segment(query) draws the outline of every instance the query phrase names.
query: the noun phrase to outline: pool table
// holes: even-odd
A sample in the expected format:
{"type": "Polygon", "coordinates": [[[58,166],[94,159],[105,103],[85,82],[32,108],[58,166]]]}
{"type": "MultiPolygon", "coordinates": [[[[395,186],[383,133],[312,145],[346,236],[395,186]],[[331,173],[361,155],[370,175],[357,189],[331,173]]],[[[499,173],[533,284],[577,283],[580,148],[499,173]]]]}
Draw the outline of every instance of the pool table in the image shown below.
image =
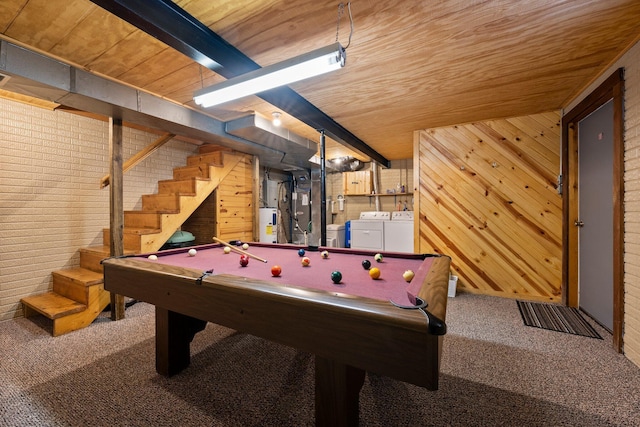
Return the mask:
{"type": "Polygon", "coordinates": [[[446,332],[445,320],[450,260],[448,256],[384,253],[381,262],[376,261],[374,252],[334,248],[304,248],[300,246],[251,243],[246,252],[251,255],[246,267],[239,263],[242,249],[234,246],[231,253],[225,253],[223,244],[195,246],[196,254],[190,257],[188,247],[148,254],[103,260],[105,290],[156,305],[156,371],[165,376],[177,374],[190,364],[190,344],[196,333],[204,329],[206,322],[212,322],[315,354],[315,402],[316,426],[345,426],[358,424],[359,395],[367,370],[433,390],[437,390],[443,337],[446,332]],[[366,260],[381,271],[379,279],[372,279],[362,264],[366,260]],[[409,284],[403,277],[405,270],[413,270],[414,276],[409,284]],[[272,276],[271,268],[277,264],[283,270],[278,277],[272,276]],[[336,284],[331,277],[333,271],[341,271],[342,279],[336,284]],[[310,260],[308,267],[301,262],[304,256],[310,260]],[[322,257],[324,249],[328,251],[328,257],[322,257]]]}

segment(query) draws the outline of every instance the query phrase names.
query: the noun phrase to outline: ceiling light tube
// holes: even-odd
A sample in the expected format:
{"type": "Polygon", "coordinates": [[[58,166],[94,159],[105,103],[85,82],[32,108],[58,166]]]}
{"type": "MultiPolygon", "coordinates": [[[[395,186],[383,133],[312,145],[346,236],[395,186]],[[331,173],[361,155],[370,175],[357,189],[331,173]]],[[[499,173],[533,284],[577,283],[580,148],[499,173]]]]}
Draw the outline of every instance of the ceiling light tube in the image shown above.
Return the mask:
{"type": "Polygon", "coordinates": [[[258,69],[209,87],[198,90],[194,95],[195,103],[205,108],[224,103],[309,78],[342,68],[346,61],[346,52],[339,42],[330,45],[282,62],[258,69]]]}

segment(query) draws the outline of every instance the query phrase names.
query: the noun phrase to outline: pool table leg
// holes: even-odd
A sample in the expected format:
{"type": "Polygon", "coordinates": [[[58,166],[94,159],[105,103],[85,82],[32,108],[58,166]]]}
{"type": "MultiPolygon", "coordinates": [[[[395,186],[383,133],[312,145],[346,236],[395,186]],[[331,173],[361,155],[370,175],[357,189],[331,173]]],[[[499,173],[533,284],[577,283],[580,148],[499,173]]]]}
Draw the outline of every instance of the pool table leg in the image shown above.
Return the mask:
{"type": "Polygon", "coordinates": [[[366,371],[328,359],[316,355],[315,362],[315,405],[316,426],[331,426],[336,427],[359,426],[359,394],[364,382],[366,371]]]}
{"type": "Polygon", "coordinates": [[[180,372],[190,365],[190,344],[196,333],[202,331],[206,326],[206,321],[201,320],[162,308],[156,306],[156,371],[163,376],[171,376],[180,372]]]}

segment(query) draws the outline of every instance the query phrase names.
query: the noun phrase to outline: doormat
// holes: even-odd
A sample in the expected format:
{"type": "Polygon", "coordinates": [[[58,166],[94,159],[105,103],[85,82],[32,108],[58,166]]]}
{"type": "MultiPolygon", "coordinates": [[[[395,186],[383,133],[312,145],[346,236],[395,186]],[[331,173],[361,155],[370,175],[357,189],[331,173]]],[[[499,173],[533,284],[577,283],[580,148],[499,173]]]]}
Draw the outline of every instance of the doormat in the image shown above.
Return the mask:
{"type": "Polygon", "coordinates": [[[516,301],[525,325],[533,327],[583,336],[602,339],[598,333],[584,318],[576,308],[552,304],[530,302],[516,301]]]}

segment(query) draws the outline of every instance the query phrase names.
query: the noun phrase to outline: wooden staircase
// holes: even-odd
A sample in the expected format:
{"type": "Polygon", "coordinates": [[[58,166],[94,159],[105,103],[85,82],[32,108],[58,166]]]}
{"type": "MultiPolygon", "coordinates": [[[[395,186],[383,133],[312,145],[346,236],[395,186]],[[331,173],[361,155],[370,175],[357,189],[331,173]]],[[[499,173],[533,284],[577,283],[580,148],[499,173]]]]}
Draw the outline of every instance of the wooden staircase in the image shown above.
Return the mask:
{"type": "MultiPolygon", "coordinates": [[[[235,168],[245,155],[219,150],[207,152],[206,148],[197,155],[188,157],[186,166],[175,168],[173,172],[174,178],[170,180],[159,181],[157,194],[142,196],[142,209],[138,211],[124,211],[124,254],[152,252],[158,250],[172,236],[197,208],[218,186],[229,173],[235,168]]],[[[37,295],[21,298],[25,317],[42,315],[53,321],[52,335],[57,336],[86,327],[94,321],[110,302],[109,293],[104,290],[102,260],[110,256],[110,231],[106,228],[103,232],[103,246],[80,248],[80,266],[52,272],[53,284],[52,291],[37,295]]]]}

